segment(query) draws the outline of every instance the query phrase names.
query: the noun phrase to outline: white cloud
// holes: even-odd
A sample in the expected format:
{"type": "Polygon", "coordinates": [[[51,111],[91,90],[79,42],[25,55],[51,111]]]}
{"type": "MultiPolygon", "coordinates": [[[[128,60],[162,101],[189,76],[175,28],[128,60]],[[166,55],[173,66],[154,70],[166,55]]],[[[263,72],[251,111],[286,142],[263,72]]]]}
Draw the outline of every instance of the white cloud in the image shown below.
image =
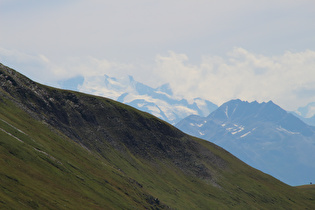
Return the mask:
{"type": "Polygon", "coordinates": [[[15,50],[10,50],[0,47],[0,62],[10,67],[31,78],[36,81],[47,84],[54,85],[56,86],[60,80],[64,80],[72,78],[78,76],[83,76],[87,80],[90,78],[96,78],[105,74],[115,75],[120,74],[128,74],[134,68],[133,65],[114,62],[109,61],[105,59],[97,59],[90,56],[86,57],[71,57],[65,58],[62,62],[58,63],[54,61],[52,61],[44,55],[35,55],[22,52],[15,50]]]}
{"type": "Polygon", "coordinates": [[[0,47],[0,62],[1,62],[19,71],[32,79],[45,84],[57,86],[59,81],[69,79],[78,76],[84,77],[84,82],[79,88],[80,91],[101,95],[111,95],[104,87],[104,74],[118,78],[121,78],[127,75],[132,75],[136,80],[153,87],[166,83],[170,83],[174,93],[178,96],[192,99],[196,97],[201,97],[209,100],[219,105],[231,99],[236,98],[251,101],[255,100],[260,101],[267,101],[271,100],[288,110],[294,110],[311,102],[315,102],[315,51],[307,50],[300,52],[292,52],[288,51],[281,55],[273,56],[252,53],[242,48],[236,48],[225,55],[227,56],[203,56],[199,64],[192,64],[186,54],[179,54],[171,51],[166,55],[157,55],[154,62],[149,65],[143,65],[140,63],[131,63],[127,64],[91,57],[66,58],[63,62],[57,64],[44,55],[31,55],[12,50],[7,50],[0,47]]]}
{"type": "Polygon", "coordinates": [[[237,1],[229,0],[216,1],[200,0],[179,0],[159,1],[135,0],[100,1],[102,0],[78,1],[73,0],[43,1],[0,0],[0,47],[0,61],[37,81],[50,85],[58,86],[58,81],[68,79],[79,75],[85,78],[81,91],[92,89],[102,92],[100,77],[106,74],[116,77],[127,74],[133,75],[135,79],[155,87],[169,81],[175,93],[191,97],[199,96],[220,104],[232,98],[240,98],[246,100],[273,100],[284,108],[293,109],[314,101],[314,85],[315,1],[311,0],[272,0],[263,1],[241,0],[237,1]],[[235,46],[241,46],[244,48],[236,48],[227,54],[235,46]],[[166,54],[170,50],[175,51],[166,54]]]}
{"type": "Polygon", "coordinates": [[[216,56],[204,56],[200,65],[192,65],[188,63],[188,59],[186,55],[172,52],[167,56],[158,56],[156,72],[162,80],[170,82],[175,93],[189,97],[195,97],[199,96],[210,100],[215,103],[220,104],[234,98],[238,98],[251,101],[253,100],[264,101],[272,100],[285,108],[290,110],[295,109],[302,104],[306,104],[315,100],[315,52],[308,50],[298,53],[287,52],[279,56],[268,56],[255,54],[241,48],[236,48],[224,58],[216,56]],[[305,95],[305,91],[313,91],[312,94],[305,95]]]}
{"type": "Polygon", "coordinates": [[[0,62],[8,66],[33,79],[34,80],[49,84],[54,84],[54,80],[55,81],[62,78],[58,77],[54,74],[54,69],[59,69],[44,55],[33,55],[17,51],[18,50],[11,50],[5,49],[0,47],[0,62]]]}

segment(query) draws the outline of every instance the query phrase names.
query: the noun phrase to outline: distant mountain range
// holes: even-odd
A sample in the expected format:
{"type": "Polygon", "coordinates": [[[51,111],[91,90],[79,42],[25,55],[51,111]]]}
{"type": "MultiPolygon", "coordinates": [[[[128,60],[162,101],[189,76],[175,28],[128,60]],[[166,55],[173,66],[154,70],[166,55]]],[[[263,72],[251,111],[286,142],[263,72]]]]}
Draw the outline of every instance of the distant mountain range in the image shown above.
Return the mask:
{"type": "Polygon", "coordinates": [[[291,185],[298,185],[308,183],[315,177],[315,127],[309,126],[292,114],[287,112],[272,102],[264,103],[253,102],[251,103],[238,100],[233,100],[224,104],[208,116],[204,117],[193,115],[186,118],[176,124],[176,127],[187,133],[210,141],[220,146],[229,151],[248,164],[265,172],[291,185]]]}
{"type": "MultiPolygon", "coordinates": [[[[132,106],[142,111],[144,111],[154,115],[174,125],[189,115],[196,115],[205,117],[218,108],[218,106],[207,100],[201,98],[197,98],[190,100],[180,97],[174,95],[172,90],[169,84],[165,84],[157,88],[153,88],[137,81],[130,75],[117,78],[104,75],[104,77],[101,81],[99,91],[93,88],[82,92],[107,97],[132,106]]],[[[304,107],[299,107],[296,111],[290,112],[307,124],[315,126],[315,102],[313,102],[304,107]]],[[[59,84],[61,88],[76,91],[82,91],[77,87],[83,85],[84,81],[84,77],[78,76],[61,82],[59,84]]]]}
{"type": "MultiPolygon", "coordinates": [[[[200,98],[196,98],[191,101],[181,98],[177,98],[173,93],[168,83],[156,88],[150,87],[135,80],[132,76],[124,77],[119,79],[105,75],[101,95],[118,101],[127,104],[136,108],[154,115],[165,121],[169,122],[170,124],[174,124],[178,122],[182,119],[188,116],[193,114],[201,116],[206,116],[216,109],[218,106],[209,101],[200,98]]],[[[90,92],[94,95],[96,93],[90,92]]]]}
{"type": "MultiPolygon", "coordinates": [[[[223,147],[250,165],[270,174],[291,185],[296,185],[308,183],[311,179],[310,175],[314,175],[315,171],[313,150],[314,148],[314,128],[308,125],[315,125],[315,103],[311,103],[290,114],[272,102],[264,103],[260,104],[256,102],[250,103],[237,100],[233,100],[224,104],[219,108],[211,102],[200,98],[196,98],[190,101],[175,96],[169,84],[165,84],[157,88],[153,88],[137,81],[131,76],[122,77],[118,79],[104,74],[101,84],[101,91],[91,90],[89,93],[108,97],[154,115],[167,122],[190,134],[213,142],[223,147]]],[[[77,78],[79,83],[83,84],[83,78],[77,78]]]]}

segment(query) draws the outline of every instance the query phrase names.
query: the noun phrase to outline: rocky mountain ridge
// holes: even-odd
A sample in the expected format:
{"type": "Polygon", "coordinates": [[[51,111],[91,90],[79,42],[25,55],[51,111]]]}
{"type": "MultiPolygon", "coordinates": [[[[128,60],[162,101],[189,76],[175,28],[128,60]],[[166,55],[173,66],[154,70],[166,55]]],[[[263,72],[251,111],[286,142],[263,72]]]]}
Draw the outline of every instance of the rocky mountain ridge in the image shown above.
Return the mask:
{"type": "Polygon", "coordinates": [[[312,181],[315,168],[315,156],[313,152],[315,149],[315,128],[306,124],[298,118],[282,109],[271,101],[264,103],[253,102],[251,103],[239,100],[233,100],[226,103],[221,106],[207,117],[193,116],[187,117],[175,126],[187,133],[210,141],[224,148],[245,162],[252,166],[272,175],[285,182],[292,185],[298,185],[308,183],[312,181]]]}

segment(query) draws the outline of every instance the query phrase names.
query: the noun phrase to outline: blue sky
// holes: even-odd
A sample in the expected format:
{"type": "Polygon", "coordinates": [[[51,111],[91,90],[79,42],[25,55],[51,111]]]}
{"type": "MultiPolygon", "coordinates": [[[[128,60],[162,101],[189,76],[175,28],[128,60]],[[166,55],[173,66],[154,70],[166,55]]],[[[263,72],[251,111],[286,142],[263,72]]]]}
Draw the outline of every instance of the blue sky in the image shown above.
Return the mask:
{"type": "Polygon", "coordinates": [[[14,68],[34,80],[45,84],[61,87],[69,80],[74,86],[79,81],[84,81],[78,90],[85,92],[93,93],[90,85],[95,84],[94,89],[103,89],[99,82],[105,74],[118,77],[128,74],[133,75],[135,79],[148,85],[155,87],[164,83],[169,83],[177,95],[187,98],[203,97],[218,105],[235,98],[251,101],[273,101],[288,110],[294,110],[311,102],[315,102],[315,0],[269,0],[263,1],[241,0],[237,1],[227,0],[215,1],[207,0],[158,0],[121,0],[111,1],[91,0],[87,1],[79,0],[50,1],[46,0],[0,0],[0,62],[14,68]]]}

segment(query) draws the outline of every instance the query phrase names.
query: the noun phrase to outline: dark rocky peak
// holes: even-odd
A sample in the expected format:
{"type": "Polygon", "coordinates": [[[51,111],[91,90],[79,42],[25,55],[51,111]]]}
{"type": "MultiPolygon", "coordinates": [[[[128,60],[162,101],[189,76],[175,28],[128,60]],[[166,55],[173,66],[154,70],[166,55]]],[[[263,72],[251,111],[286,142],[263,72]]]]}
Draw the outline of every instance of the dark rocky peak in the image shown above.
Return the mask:
{"type": "Polygon", "coordinates": [[[268,103],[262,102],[264,103],[259,103],[256,101],[251,102],[243,101],[238,99],[232,100],[227,102],[222,105],[215,111],[208,116],[209,119],[218,119],[224,121],[232,121],[245,120],[276,121],[284,117],[288,113],[277,105],[270,101],[268,103]]]}
{"type": "Polygon", "coordinates": [[[246,106],[247,102],[242,101],[238,99],[234,100],[232,100],[227,102],[223,104],[216,110],[210,114],[207,118],[210,119],[214,119],[222,121],[225,121],[233,119],[235,116],[235,112],[239,113],[241,109],[242,110],[246,106]]]}
{"type": "Polygon", "coordinates": [[[207,120],[212,120],[218,124],[229,123],[236,124],[240,124],[244,126],[249,125],[266,123],[273,124],[274,126],[283,128],[289,130],[293,132],[300,133],[306,136],[312,135],[314,132],[314,128],[306,124],[301,120],[293,115],[289,113],[271,101],[267,102],[258,103],[257,101],[252,102],[242,101],[238,99],[236,100],[232,100],[225,103],[207,117],[207,120]]]}
{"type": "Polygon", "coordinates": [[[28,97],[32,98],[36,95],[37,97],[44,98],[42,97],[45,91],[36,83],[25,76],[8,67],[7,67],[2,64],[0,64],[0,76],[1,88],[6,92],[12,97],[15,99],[20,99],[24,100],[28,97]],[[26,91],[23,90],[28,90],[26,91]]]}

